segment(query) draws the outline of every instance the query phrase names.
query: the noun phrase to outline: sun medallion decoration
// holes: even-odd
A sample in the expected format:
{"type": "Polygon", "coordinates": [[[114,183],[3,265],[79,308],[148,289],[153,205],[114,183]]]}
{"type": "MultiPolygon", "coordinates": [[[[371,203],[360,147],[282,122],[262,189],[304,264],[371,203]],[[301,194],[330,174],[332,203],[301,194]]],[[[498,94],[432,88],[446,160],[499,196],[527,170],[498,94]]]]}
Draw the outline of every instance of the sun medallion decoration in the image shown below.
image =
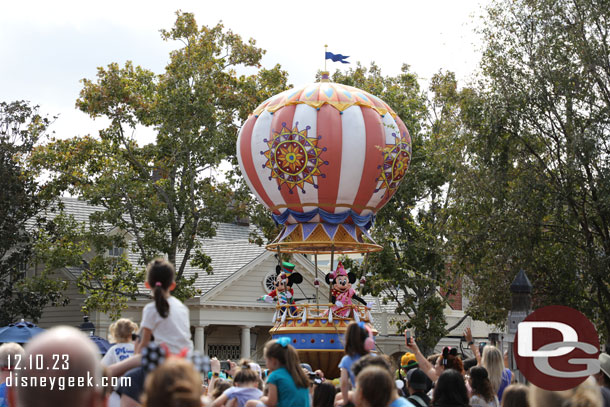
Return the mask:
{"type": "Polygon", "coordinates": [[[384,161],[382,167],[383,170],[381,176],[377,179],[383,181],[381,186],[376,191],[386,188],[386,193],[389,194],[395,191],[404,177],[409,166],[411,158],[411,144],[406,134],[399,136],[394,133],[393,134],[396,140],[395,144],[387,144],[383,151],[384,157],[384,161]]]}
{"type": "Polygon", "coordinates": [[[264,166],[272,170],[270,180],[274,178],[278,181],[278,189],[281,190],[282,185],[286,184],[291,195],[295,187],[301,188],[301,193],[305,193],[304,187],[306,183],[311,184],[314,188],[318,188],[317,177],[325,177],[320,170],[321,165],[329,164],[319,156],[327,148],[317,148],[318,137],[308,137],[309,126],[302,130],[298,130],[298,122],[292,130],[287,127],[283,122],[281,132],[274,132],[272,140],[264,140],[270,149],[261,153],[268,159],[264,166]]]}

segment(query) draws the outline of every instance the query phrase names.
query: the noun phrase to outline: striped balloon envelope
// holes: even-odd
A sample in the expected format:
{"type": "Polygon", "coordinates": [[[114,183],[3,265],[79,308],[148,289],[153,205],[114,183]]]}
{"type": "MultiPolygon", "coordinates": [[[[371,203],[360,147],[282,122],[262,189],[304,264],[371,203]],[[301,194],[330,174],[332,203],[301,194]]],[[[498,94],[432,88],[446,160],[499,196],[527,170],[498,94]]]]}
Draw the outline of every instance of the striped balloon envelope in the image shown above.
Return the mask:
{"type": "Polygon", "coordinates": [[[276,223],[284,226],[282,232],[268,248],[275,250],[279,245],[284,251],[323,253],[332,252],[367,252],[381,249],[371,239],[368,232],[374,221],[375,213],[388,202],[405,176],[411,159],[411,138],[404,123],[387,104],[377,97],[362,90],[323,79],[319,82],[288,90],[272,97],[260,105],[241,127],[237,143],[239,165],[249,187],[260,202],[270,210],[276,223]]]}

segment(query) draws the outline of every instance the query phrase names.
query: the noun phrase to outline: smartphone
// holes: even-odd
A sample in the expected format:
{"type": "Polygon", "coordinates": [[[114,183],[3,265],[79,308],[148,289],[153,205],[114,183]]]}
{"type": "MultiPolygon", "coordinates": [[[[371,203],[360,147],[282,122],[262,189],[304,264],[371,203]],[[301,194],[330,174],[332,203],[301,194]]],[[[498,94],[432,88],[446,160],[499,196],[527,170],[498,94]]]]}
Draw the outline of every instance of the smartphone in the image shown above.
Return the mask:
{"type": "Polygon", "coordinates": [[[406,333],[406,344],[409,345],[411,344],[411,334],[410,330],[407,330],[406,333]]]}
{"type": "Polygon", "coordinates": [[[231,368],[230,363],[227,361],[221,361],[220,364],[221,371],[229,371],[231,368]]]}

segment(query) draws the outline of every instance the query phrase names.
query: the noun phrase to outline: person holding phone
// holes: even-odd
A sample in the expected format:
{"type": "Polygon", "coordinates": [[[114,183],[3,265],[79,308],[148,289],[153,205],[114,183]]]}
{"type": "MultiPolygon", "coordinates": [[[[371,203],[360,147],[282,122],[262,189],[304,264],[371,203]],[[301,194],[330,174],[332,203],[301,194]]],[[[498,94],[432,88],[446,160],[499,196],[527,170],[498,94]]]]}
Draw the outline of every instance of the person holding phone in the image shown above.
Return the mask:
{"type": "Polygon", "coordinates": [[[421,352],[416,342],[415,338],[411,336],[410,330],[405,330],[405,345],[415,356],[418,363],[420,369],[434,382],[436,381],[444,369],[436,371],[437,369],[442,358],[443,357],[438,357],[437,367],[433,366],[421,352]]]}

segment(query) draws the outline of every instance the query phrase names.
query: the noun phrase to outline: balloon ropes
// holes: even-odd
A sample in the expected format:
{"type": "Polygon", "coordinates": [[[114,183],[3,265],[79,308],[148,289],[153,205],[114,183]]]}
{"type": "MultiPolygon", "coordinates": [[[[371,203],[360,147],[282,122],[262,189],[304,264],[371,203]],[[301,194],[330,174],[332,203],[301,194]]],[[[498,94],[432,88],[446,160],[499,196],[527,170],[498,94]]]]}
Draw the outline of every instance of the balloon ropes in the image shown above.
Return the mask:
{"type": "Polygon", "coordinates": [[[266,247],[270,250],[293,253],[366,253],[382,250],[369,235],[369,229],[373,226],[376,212],[388,202],[405,176],[411,159],[411,138],[405,124],[386,103],[377,97],[357,88],[330,82],[325,71],[321,81],[285,91],[270,98],[258,106],[242,126],[237,143],[237,154],[240,167],[248,186],[260,202],[269,209],[275,222],[283,227],[277,238],[266,247]]]}

